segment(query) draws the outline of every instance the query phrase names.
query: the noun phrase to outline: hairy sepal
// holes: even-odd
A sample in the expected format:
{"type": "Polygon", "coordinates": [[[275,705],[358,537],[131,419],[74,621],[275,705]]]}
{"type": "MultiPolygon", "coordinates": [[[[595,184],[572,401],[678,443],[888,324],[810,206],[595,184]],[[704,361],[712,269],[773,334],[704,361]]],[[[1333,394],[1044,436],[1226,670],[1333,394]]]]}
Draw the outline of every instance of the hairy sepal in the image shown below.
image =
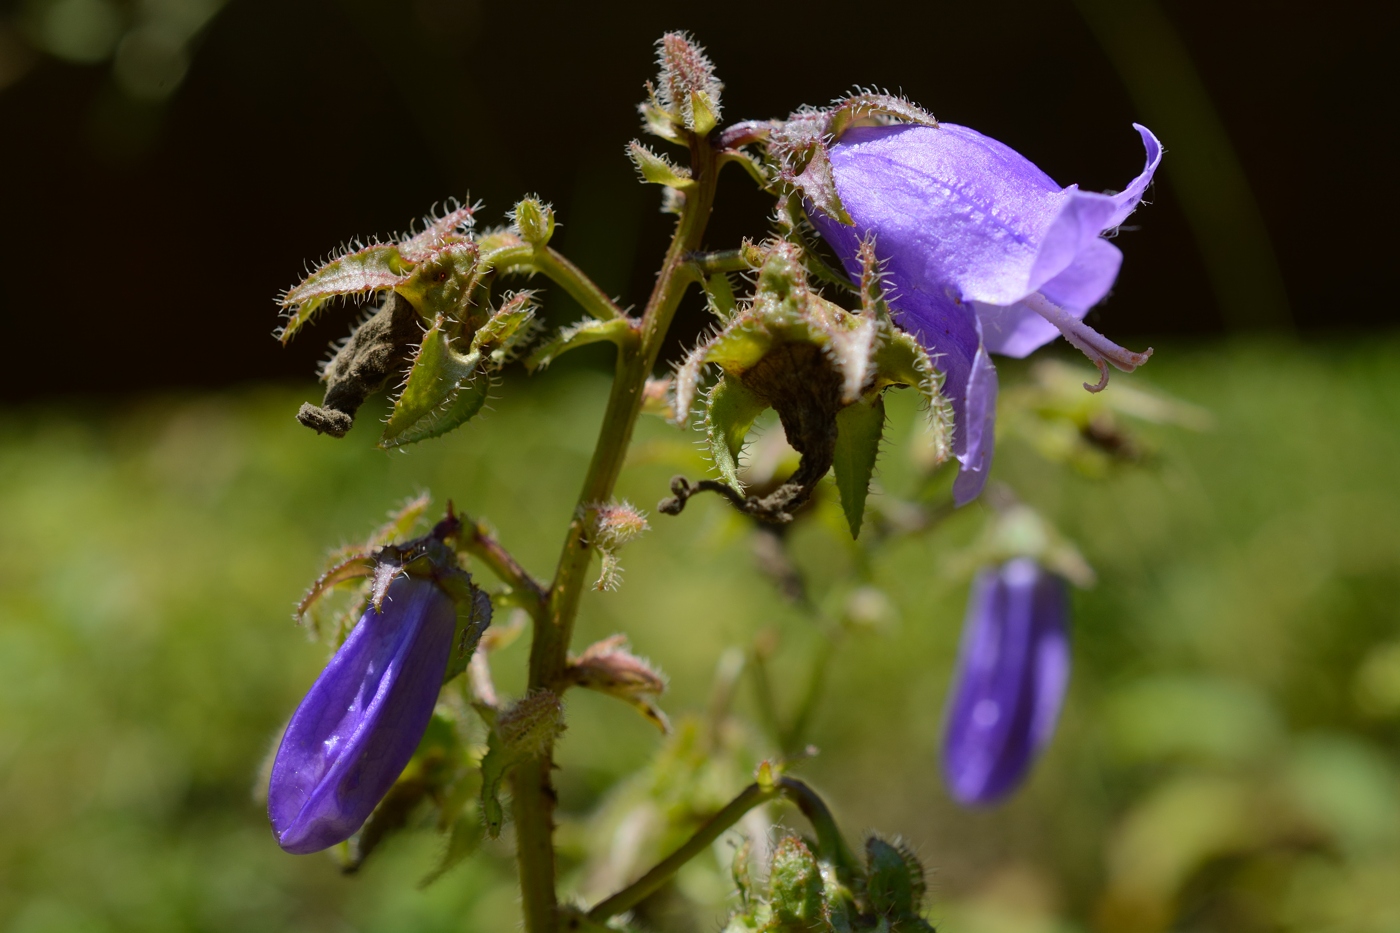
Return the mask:
{"type": "Polygon", "coordinates": [[[524,364],[532,371],[547,366],[564,353],[583,346],[601,342],[612,342],[620,347],[626,345],[634,336],[631,322],[624,318],[615,318],[607,320],[587,319],[558,331],[553,338],[537,347],[524,364]]]}
{"type": "Polygon", "coordinates": [[[403,390],[396,400],[379,445],[384,448],[396,447],[444,434],[473,417],[484,405],[489,387],[489,378],[480,368],[480,353],[460,354],[453,348],[446,320],[439,318],[425,334],[403,390]]]}
{"type": "Polygon", "coordinates": [[[353,251],[323,264],[282,297],[281,303],[289,318],[279,334],[280,341],[286,345],[298,331],[311,320],[315,313],[335,298],[367,294],[396,287],[407,281],[413,270],[413,264],[405,259],[397,245],[379,244],[353,251]]]}
{"type": "Polygon", "coordinates": [[[885,422],[885,411],[882,396],[877,394],[844,407],[836,416],[838,434],[834,453],[833,468],[842,506],[853,538],[858,538],[862,523],[870,483],[878,455],[885,422]]]}
{"type": "Polygon", "coordinates": [[[737,379],[721,376],[709,392],[706,410],[706,429],[711,454],[716,468],[725,482],[741,493],[744,488],[739,476],[739,458],[747,436],[755,420],[769,405],[737,379]]]}

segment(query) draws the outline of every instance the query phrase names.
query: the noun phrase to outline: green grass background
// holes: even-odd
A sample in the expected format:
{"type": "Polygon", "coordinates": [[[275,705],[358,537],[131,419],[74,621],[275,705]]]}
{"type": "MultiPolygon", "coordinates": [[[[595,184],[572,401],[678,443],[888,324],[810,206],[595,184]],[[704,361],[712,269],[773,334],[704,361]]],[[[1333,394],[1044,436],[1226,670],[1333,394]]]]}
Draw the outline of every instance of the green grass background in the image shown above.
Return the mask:
{"type": "MultiPolygon", "coordinates": [[[[1160,347],[1150,366],[1124,382],[1157,386],[1213,412],[1212,431],[1145,428],[1157,455],[1095,482],[1048,463],[1015,439],[1001,445],[995,472],[1078,541],[1100,584],[1075,596],[1075,673],[1059,736],[1023,791],[1004,808],[966,813],[951,804],[937,780],[937,736],[965,599],[965,581],[945,570],[952,545],[972,535],[982,504],[952,518],[941,537],[904,540],[882,550],[872,575],[895,609],[883,627],[842,641],[810,736],[822,753],[796,771],[825,792],[847,833],[902,833],[922,855],[931,875],[930,917],[946,931],[1400,931],[1400,342],[1375,338],[1363,342],[1160,347]]],[[[251,793],[260,759],[326,657],[289,619],[326,548],[364,536],[398,502],[422,489],[490,520],[527,567],[548,576],[585,466],[607,387],[597,370],[562,365],[535,378],[508,380],[487,415],[447,438],[398,454],[373,450],[372,422],[339,442],[304,431],[290,417],[314,387],[260,387],[224,394],[20,408],[0,414],[0,929],[22,933],[121,931],[487,931],[516,929],[518,911],[508,844],[491,845],[424,892],[415,888],[442,843],[426,830],[398,838],[349,879],[328,859],[281,854],[251,793]]],[[[652,532],[625,553],[622,590],[585,596],[578,645],[621,630],[671,677],[663,704],[674,717],[704,708],[719,654],[768,627],[782,636],[776,668],[783,703],[815,642],[810,624],[755,572],[744,527],[716,501],[699,498],[678,518],[652,514],[652,532]]],[[[658,749],[658,734],[625,706],[596,695],[571,696],[559,780],[566,812],[583,815],[658,749]]],[[[695,469],[694,436],[648,419],[619,491],[651,511],[673,472],[695,469]]],[[[827,599],[839,600],[854,552],[819,522],[796,529],[792,547],[827,599]]],[[[910,478],[905,445],[914,407],[896,402],[880,480],[893,493],[910,478]]],[[[697,875],[685,890],[707,904],[694,929],[715,930],[723,895],[697,875]]],[[[519,691],[526,648],[522,640],[494,661],[503,691],[519,691]]]]}

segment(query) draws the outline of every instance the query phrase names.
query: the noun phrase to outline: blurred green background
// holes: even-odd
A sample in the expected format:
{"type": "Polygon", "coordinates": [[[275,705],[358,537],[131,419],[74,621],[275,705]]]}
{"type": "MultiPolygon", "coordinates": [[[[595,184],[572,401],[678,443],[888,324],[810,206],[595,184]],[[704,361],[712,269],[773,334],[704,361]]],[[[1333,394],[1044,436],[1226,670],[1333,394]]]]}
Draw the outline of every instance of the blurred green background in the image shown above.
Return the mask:
{"type": "MultiPolygon", "coordinates": [[[[847,833],[903,833],[931,870],[931,918],[947,931],[1400,930],[1400,521],[1400,341],[1298,344],[1260,341],[1160,347],[1150,367],[1117,385],[1156,386],[1213,412],[1213,429],[1144,428],[1153,457],[1093,481],[1051,464],[1013,436],[1000,447],[997,473],[1080,542],[1102,582],[1075,596],[1075,673],[1061,731],[1026,787],[1003,809],[959,812],[940,789],[935,760],[940,714],[964,608],[965,580],[945,572],[948,543],[967,540],[986,505],[973,505],[949,519],[944,537],[907,539],[883,548],[871,572],[892,605],[880,623],[841,641],[809,736],[822,752],[796,771],[825,792],[847,833]]],[[[290,416],[312,385],[7,411],[0,421],[0,928],[11,931],[200,930],[513,930],[518,919],[509,845],[490,846],[422,893],[414,887],[442,845],[428,830],[393,840],[351,879],[324,856],[290,857],[277,850],[252,791],[260,758],[325,657],[289,619],[325,548],[363,535],[387,509],[424,488],[492,521],[526,565],[543,575],[552,563],[603,402],[606,381],[587,366],[560,366],[530,380],[508,379],[488,415],[451,436],[398,455],[371,449],[372,417],[341,443],[302,430],[290,416]]],[[[625,553],[622,590],[585,596],[578,643],[622,630],[672,678],[663,704],[674,718],[703,711],[720,653],[768,628],[781,636],[774,663],[780,705],[795,702],[795,673],[816,644],[809,619],[781,599],[753,566],[746,528],[716,501],[699,499],[676,519],[654,514],[648,538],[625,553]]],[[[654,755],[659,734],[621,703],[574,692],[561,753],[561,794],[570,819],[594,810],[608,787],[654,755]]],[[[650,510],[673,472],[694,461],[694,435],[647,418],[620,490],[650,510]]],[[[854,551],[821,520],[796,528],[792,552],[814,578],[817,600],[839,600],[854,551]]],[[[897,396],[880,479],[889,498],[911,483],[913,403],[897,396]]],[[[718,879],[695,876],[683,888],[707,907],[694,929],[713,929],[725,903],[718,879]]],[[[519,690],[523,640],[494,659],[503,690],[519,690]]],[[[753,692],[741,688],[739,715],[753,718],[753,692]]]]}

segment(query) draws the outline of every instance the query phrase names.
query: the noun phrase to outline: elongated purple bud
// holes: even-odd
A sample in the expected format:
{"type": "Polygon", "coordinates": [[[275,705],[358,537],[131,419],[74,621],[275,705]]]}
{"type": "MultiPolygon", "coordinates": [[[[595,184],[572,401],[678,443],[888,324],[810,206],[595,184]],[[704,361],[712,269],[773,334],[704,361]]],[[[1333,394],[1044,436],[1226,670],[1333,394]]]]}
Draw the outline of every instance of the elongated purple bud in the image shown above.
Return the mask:
{"type": "Polygon", "coordinates": [[[984,569],[974,582],[945,730],[942,762],[945,781],[953,797],[965,806],[997,803],[1017,787],[1054,732],[1067,685],[1070,667],[1067,583],[1029,558],[1017,558],[1000,567],[984,569]]]}
{"type": "Polygon", "coordinates": [[[456,617],[455,602],[432,581],[404,575],[390,585],[380,612],[370,607],[312,687],[288,725],[272,768],[267,811],[280,846],[293,855],[324,850],[356,833],[407,765],[426,730],[435,706],[452,647],[456,617]]]}

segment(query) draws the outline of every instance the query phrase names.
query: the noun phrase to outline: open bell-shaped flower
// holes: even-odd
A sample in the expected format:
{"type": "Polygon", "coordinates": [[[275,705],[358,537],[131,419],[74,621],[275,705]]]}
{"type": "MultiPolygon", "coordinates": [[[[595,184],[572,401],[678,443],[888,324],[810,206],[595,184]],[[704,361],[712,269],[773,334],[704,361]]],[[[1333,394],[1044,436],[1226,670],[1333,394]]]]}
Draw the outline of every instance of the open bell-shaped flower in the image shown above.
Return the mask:
{"type": "Polygon", "coordinates": [[[954,448],[961,467],[954,495],[960,504],[975,498],[984,486],[992,455],[997,377],[988,353],[1023,357],[1061,333],[1099,367],[1101,377],[1093,392],[1107,385],[1108,365],[1130,372],[1151,354],[1126,351],[1083,323],[1086,312],[1108,294],[1122,262],[1121,252],[1103,236],[1115,230],[1138,205],[1161,158],[1161,145],[1147,128],[1135,125],[1146,147],[1146,166],[1124,191],[1110,196],[1061,186],[1023,156],[999,142],[970,129],[888,109],[874,112],[916,122],[871,126],[849,103],[828,112],[820,154],[793,183],[807,198],[809,218],[855,278],[860,272],[859,245],[872,236],[891,292],[890,302],[898,324],[916,335],[935,356],[955,412],[954,448]],[[817,164],[824,169],[817,180],[806,178],[817,164]]]}
{"type": "Polygon", "coordinates": [[[1029,558],[1021,557],[982,571],[974,581],[953,689],[947,711],[942,760],[945,782],[954,798],[965,806],[995,803],[1017,787],[1053,734],[1068,682],[1070,659],[1068,631],[1069,610],[1066,581],[1029,558]]]}

